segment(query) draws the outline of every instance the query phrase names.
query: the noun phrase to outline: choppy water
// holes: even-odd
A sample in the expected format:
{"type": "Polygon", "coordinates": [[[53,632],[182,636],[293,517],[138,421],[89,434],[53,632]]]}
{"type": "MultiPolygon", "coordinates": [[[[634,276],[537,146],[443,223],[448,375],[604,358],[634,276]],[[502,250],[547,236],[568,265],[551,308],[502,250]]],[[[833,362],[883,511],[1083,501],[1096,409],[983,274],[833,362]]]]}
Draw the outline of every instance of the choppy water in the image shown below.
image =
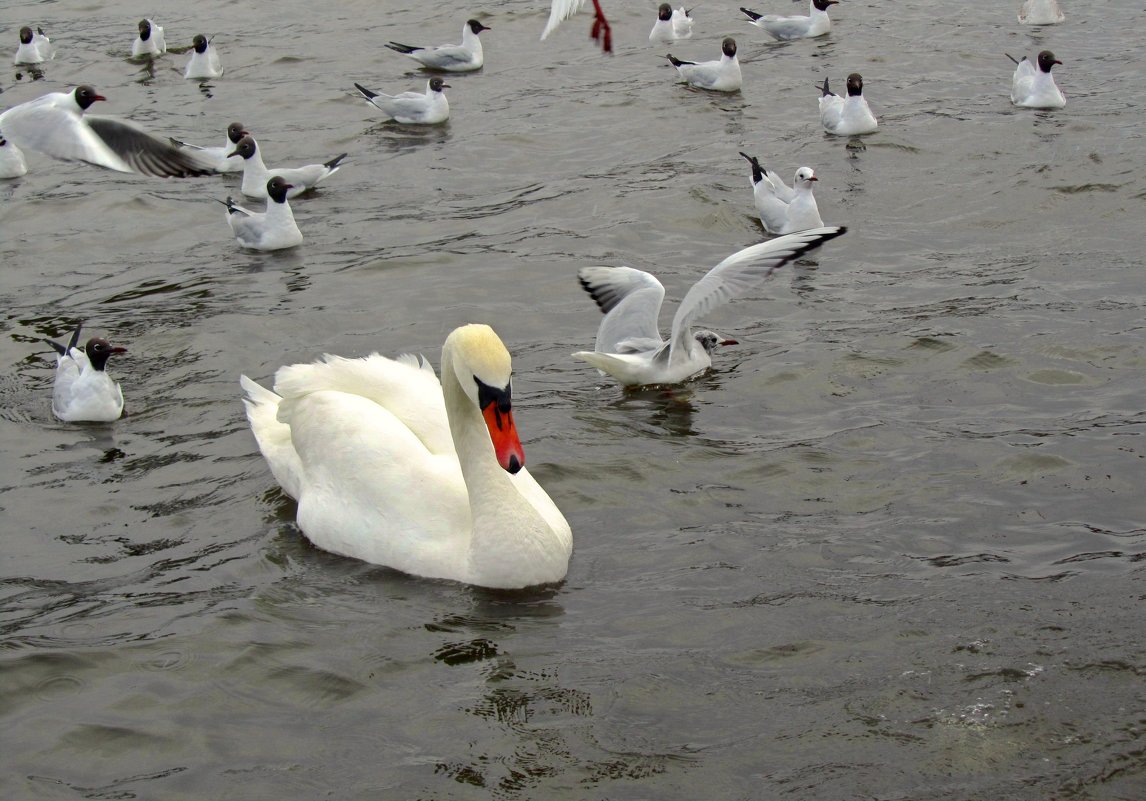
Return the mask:
{"type": "Polygon", "coordinates": [[[1067,24],[1039,30],[1016,25],[1014,3],[846,2],[832,8],[834,33],[820,41],[768,46],[729,6],[698,6],[695,39],[670,48],[679,58],[713,58],[724,34],[740,39],[745,91],[723,98],[686,90],[647,39],[655,4],[609,2],[618,54],[595,53],[584,14],[540,44],[547,3],[501,0],[484,4],[278,3],[268,17],[250,4],[47,3],[0,10],[12,51],[19,24],[42,24],[61,48],[39,80],[7,67],[0,107],[85,80],[110,97],[103,110],[189,140],[216,145],[231,118],[246,122],[275,162],[304,163],[349,151],[349,164],[316,194],[293,203],[307,242],[294,253],[241,253],[213,200],[238,190],[235,177],[162,182],[32,157],[32,174],[0,186],[2,511],[0,741],[3,798],[1140,799],[1146,791],[1143,623],[1143,198],[1142,9],[1118,2],[1066,3],[1067,24]],[[302,539],[246,428],[236,379],[324,353],[424,352],[435,362],[445,333],[466,321],[491,322],[514,352],[518,418],[531,468],[572,522],[576,550],[567,582],[540,592],[496,593],[402,575],[316,551],[302,539]],[[720,354],[716,372],[678,391],[625,393],[567,355],[591,344],[599,314],[574,278],[583,264],[624,264],[656,271],[676,300],[705,268],[760,237],[741,149],[786,173],[814,165],[824,220],[851,226],[849,234],[706,321],[743,343],[720,354]],[[449,77],[452,121],[428,132],[381,123],[350,84],[396,92],[425,84],[383,41],[455,42],[468,15],[489,24],[483,72],[449,77]],[[78,318],[131,351],[111,364],[128,397],[126,417],[111,426],[61,425],[49,412],[53,358],[41,338],[64,336],[78,318]],[[227,74],[206,90],[180,78],[185,56],[167,55],[150,72],[124,60],[139,14],[166,25],[169,44],[215,32],[227,74]],[[883,127],[858,150],[819,132],[813,83],[860,70],[883,127]],[[1054,113],[1013,110],[1004,56],[1054,49],[1068,108],[1054,113]]]}

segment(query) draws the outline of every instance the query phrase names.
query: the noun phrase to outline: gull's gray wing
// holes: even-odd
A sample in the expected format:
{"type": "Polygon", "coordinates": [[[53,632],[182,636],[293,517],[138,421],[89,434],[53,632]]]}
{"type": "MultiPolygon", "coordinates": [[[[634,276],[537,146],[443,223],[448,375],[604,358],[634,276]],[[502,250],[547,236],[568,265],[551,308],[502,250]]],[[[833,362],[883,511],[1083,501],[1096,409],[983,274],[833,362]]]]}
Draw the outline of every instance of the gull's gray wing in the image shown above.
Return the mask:
{"type": "Polygon", "coordinates": [[[744,293],[761,282],[785,264],[827,241],[845,233],[848,228],[840,226],[818,228],[787,235],[745,248],[729,256],[713,268],[689,290],[674,317],[670,339],[672,352],[688,353],[688,341],[694,321],[714,308],[744,293]]]}
{"type": "Polygon", "coordinates": [[[663,285],[651,274],[629,267],[592,266],[581,269],[578,274],[581,285],[593,298],[605,316],[598,329],[595,350],[608,353],[629,352],[654,349],[663,344],[658,328],[659,313],[665,292],[663,285]]]}

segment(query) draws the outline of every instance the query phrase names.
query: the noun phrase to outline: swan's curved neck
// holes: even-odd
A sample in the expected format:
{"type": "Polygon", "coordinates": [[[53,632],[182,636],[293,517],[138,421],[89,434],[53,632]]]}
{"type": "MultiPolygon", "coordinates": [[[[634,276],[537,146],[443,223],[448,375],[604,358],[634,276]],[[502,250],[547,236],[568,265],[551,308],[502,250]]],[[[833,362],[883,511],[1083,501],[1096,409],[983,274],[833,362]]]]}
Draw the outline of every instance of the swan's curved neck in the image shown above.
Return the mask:
{"type": "MultiPolygon", "coordinates": [[[[498,576],[505,576],[508,586],[522,586],[520,576],[538,568],[536,556],[549,550],[546,546],[554,536],[552,529],[518,489],[511,475],[499,465],[482,413],[462,388],[455,370],[452,349],[443,350],[442,389],[452,437],[468,493],[472,522],[469,561],[476,578],[488,586],[498,586],[498,576]]],[[[539,578],[536,584],[551,579],[539,578]]]]}

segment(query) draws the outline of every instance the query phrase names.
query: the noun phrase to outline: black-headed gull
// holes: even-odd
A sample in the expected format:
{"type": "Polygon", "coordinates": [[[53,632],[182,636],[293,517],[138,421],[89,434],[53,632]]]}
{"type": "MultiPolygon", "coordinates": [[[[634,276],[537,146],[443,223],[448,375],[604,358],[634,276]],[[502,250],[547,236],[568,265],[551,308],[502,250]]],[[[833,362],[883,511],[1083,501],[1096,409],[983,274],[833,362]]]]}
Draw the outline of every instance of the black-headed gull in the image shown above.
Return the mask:
{"type": "Polygon", "coordinates": [[[0,179],[8,179],[20,177],[27,173],[27,166],[25,158],[21,150],[0,134],[0,179]]]}
{"type": "Polygon", "coordinates": [[[34,32],[30,26],[22,26],[19,31],[19,45],[13,61],[14,65],[29,64],[38,64],[51,59],[55,53],[50,43],[50,39],[43,33],[42,29],[38,29],[34,32]]]}
{"type": "Polygon", "coordinates": [[[228,157],[241,162],[243,175],[240,191],[248,197],[267,198],[267,183],[270,178],[280,176],[291,185],[288,196],[293,198],[311,189],[317,184],[339,170],[340,162],[348,155],[344,153],[322,164],[311,164],[295,168],[267,168],[262,158],[259,147],[252,136],[243,136],[228,157]]]}
{"type": "Polygon", "coordinates": [[[574,353],[574,357],[587,362],[627,386],[635,386],[679,383],[710,368],[712,351],[721,344],[735,344],[735,340],[723,340],[711,331],[693,331],[693,324],[701,316],[751,289],[785,264],[821,244],[846,232],[846,227],[824,227],[787,235],[737,251],[715,266],[689,290],[676,312],[668,341],[661,340],[658,318],[665,291],[661,283],[651,274],[633,268],[596,266],[583,268],[578,275],[582,287],[591,295],[605,315],[598,329],[594,350],[574,353]]]}
{"type": "Polygon", "coordinates": [[[214,170],[194,155],[148,133],[135,124],[122,120],[83,113],[95,102],[107,100],[90,86],[82,85],[71,91],[50,93],[0,112],[0,134],[23,150],[35,150],[64,160],[79,160],[121,172],[133,172],[162,177],[187,177],[209,174],[214,170]]]}
{"type": "Polygon", "coordinates": [[[223,202],[227,209],[227,220],[239,244],[247,248],[263,251],[270,251],[294,247],[302,243],[303,237],[297,226],[288,202],[288,193],[291,187],[282,177],[276,176],[268,180],[265,190],[268,196],[265,212],[256,212],[237,205],[230,196],[223,202]]]}
{"type": "Polygon", "coordinates": [[[743,7],[739,9],[749,18],[750,23],[762,29],[776,40],[785,41],[822,36],[830,32],[831,25],[828,13],[828,7],[833,4],[837,4],[839,0],[810,0],[808,16],[794,16],[764,15],[743,7]]]}
{"type": "Polygon", "coordinates": [[[449,117],[449,105],[443,89],[450,88],[439,76],[429,79],[424,93],[409,91],[392,96],[372,91],[357,83],[353,84],[367,101],[391,119],[404,124],[434,124],[445,122],[449,117]]]}
{"type": "Polygon", "coordinates": [[[57,353],[57,364],[54,382],[52,407],[55,417],[68,422],[110,422],[118,419],[122,413],[124,402],[121,388],[105,371],[106,364],[111,355],[126,352],[125,348],[111,345],[106,339],[92,337],[82,349],[78,346],[82,323],[76,327],[67,346],[45,339],[57,353]]]}
{"type": "Polygon", "coordinates": [[[1063,108],[1066,103],[1065,97],[1056,84],[1051,70],[1055,64],[1062,64],[1050,50],[1044,50],[1037,55],[1037,69],[1025,55],[1020,61],[1006,53],[1009,59],[1016,64],[1012,82],[1011,98],[1014,105],[1026,108],[1049,109],[1063,108]]]}
{"type": "Polygon", "coordinates": [[[863,79],[859,73],[851,73],[846,79],[847,97],[842,98],[829,91],[829,81],[825,77],[821,90],[819,105],[820,116],[824,130],[831,134],[840,135],[856,135],[874,132],[878,127],[878,122],[863,95],[863,79]]]}
{"type": "Polygon", "coordinates": [[[164,29],[149,19],[143,19],[138,24],[138,33],[132,45],[132,58],[138,58],[144,56],[157,56],[166,53],[167,49],[164,34],[164,29]]]}
{"type": "Polygon", "coordinates": [[[386,47],[415,59],[428,69],[450,72],[465,72],[479,70],[484,64],[484,55],[479,35],[482,31],[491,29],[474,19],[470,19],[464,24],[462,32],[462,41],[460,45],[444,45],[435,47],[411,46],[391,41],[386,47]]]}
{"type": "Polygon", "coordinates": [[[1066,19],[1056,0],[1025,0],[1022,4],[1018,13],[1018,20],[1019,24],[1040,25],[1047,25],[1061,23],[1066,19]]]}
{"type": "Polygon", "coordinates": [[[237,158],[233,159],[228,158],[242,138],[250,135],[241,122],[236,121],[230,123],[227,127],[225,145],[217,147],[193,145],[174,138],[169,139],[173,145],[193,151],[198,159],[209,165],[217,172],[240,172],[243,168],[243,161],[237,158]]]}
{"type": "Polygon", "coordinates": [[[201,80],[221,77],[223,73],[219,56],[208,37],[202,34],[198,34],[193,37],[192,51],[184,72],[184,78],[201,80]]]}
{"type": "Polygon", "coordinates": [[[742,84],[741,70],[737,57],[737,46],[735,40],[727,36],[721,43],[722,58],[718,60],[697,63],[678,59],[669,54],[666,57],[677,70],[683,80],[692,86],[712,91],[731,92],[739,91],[742,84]]]}
{"type": "Polygon", "coordinates": [[[674,41],[691,38],[692,34],[693,20],[684,6],[674,11],[669,3],[662,3],[658,10],[658,18],[653,27],[649,37],[650,42],[669,43],[674,41]]]}
{"type": "Polygon", "coordinates": [[[751,163],[755,207],[763,225],[769,233],[782,235],[824,226],[813,193],[813,185],[818,179],[811,167],[801,167],[796,170],[792,187],[787,186],[778,175],[763,168],[756,157],[740,152],[751,163]]]}
{"type": "MultiPolygon", "coordinates": [[[[541,40],[545,40],[562,22],[576,14],[584,5],[587,0],[551,0],[550,16],[541,36],[541,40]]],[[[595,12],[594,20],[590,35],[593,39],[600,42],[604,52],[611,53],[612,49],[611,28],[601,8],[599,0],[592,0],[595,12]]]]}

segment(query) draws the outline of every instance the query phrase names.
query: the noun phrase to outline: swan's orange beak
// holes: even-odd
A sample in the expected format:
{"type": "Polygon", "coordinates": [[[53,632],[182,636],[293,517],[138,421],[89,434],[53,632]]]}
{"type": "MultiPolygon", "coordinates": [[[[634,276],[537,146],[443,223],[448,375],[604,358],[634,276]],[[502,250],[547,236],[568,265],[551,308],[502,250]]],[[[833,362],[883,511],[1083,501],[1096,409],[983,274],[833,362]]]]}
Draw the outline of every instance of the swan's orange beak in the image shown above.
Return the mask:
{"type": "Polygon", "coordinates": [[[491,401],[483,408],[482,413],[491,437],[497,459],[501,467],[512,474],[517,473],[524,465],[525,458],[522,446],[516,429],[511,410],[501,411],[496,401],[491,401]]]}

